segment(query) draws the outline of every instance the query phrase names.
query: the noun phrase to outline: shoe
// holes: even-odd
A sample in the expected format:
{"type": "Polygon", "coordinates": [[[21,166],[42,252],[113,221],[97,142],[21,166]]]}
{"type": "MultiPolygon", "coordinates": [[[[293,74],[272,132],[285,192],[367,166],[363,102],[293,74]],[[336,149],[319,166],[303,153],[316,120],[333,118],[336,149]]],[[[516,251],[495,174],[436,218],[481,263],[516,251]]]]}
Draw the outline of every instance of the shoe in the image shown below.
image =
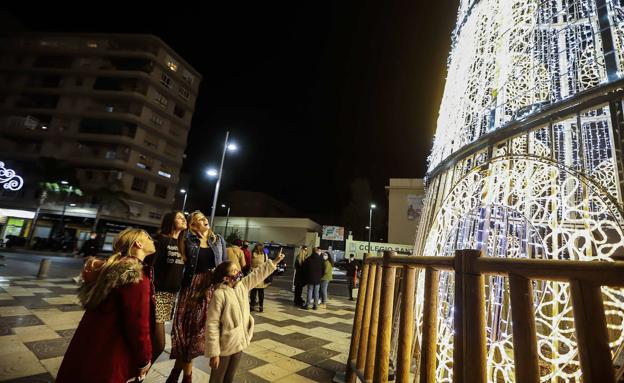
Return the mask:
{"type": "Polygon", "coordinates": [[[258,311],[261,312],[263,312],[263,308],[264,307],[260,306],[258,311]]]}
{"type": "Polygon", "coordinates": [[[349,301],[354,301],[354,298],[350,297],[352,298],[349,298],[349,301]]]}
{"type": "Polygon", "coordinates": [[[192,383],[192,373],[188,375],[184,375],[182,381],[182,383],[192,383]]]}
{"type": "Polygon", "coordinates": [[[250,312],[254,312],[255,310],[254,306],[250,306],[250,312]]]}
{"type": "Polygon", "coordinates": [[[318,309],[317,305],[314,305],[313,308],[313,310],[317,310],[318,309]]]}
{"type": "Polygon", "coordinates": [[[166,383],[177,383],[178,381],[179,376],[183,369],[173,368],[170,373],[169,377],[167,378],[166,383]]]}
{"type": "Polygon", "coordinates": [[[325,309],[327,308],[327,305],[326,304],[322,304],[321,303],[320,308],[325,309]]]}
{"type": "Polygon", "coordinates": [[[79,282],[80,284],[82,280],[81,276],[75,276],[77,277],[73,277],[72,279],[74,282],[78,284],[79,282]]]}

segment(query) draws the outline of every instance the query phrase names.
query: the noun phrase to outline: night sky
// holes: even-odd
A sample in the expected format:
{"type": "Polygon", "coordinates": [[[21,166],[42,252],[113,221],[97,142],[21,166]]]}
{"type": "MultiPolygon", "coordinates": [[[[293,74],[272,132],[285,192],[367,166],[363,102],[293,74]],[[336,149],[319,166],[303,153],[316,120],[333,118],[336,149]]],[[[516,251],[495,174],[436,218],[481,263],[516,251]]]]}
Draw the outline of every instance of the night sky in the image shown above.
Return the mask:
{"type": "Polygon", "coordinates": [[[425,1],[362,1],[221,2],[146,4],[146,9],[133,9],[111,2],[80,3],[82,8],[61,8],[61,3],[53,2],[24,6],[3,6],[4,29],[17,29],[19,25],[28,30],[64,32],[151,33],[159,36],[203,75],[183,171],[191,175],[191,204],[209,211],[214,182],[203,177],[203,171],[209,164],[217,167],[226,129],[241,147],[240,152],[227,158],[222,191],[247,190],[266,192],[323,224],[340,223],[340,211],[351,201],[350,186],[354,178],[367,178],[377,204],[387,205],[385,187],[391,177],[420,178],[424,175],[445,79],[446,65],[457,9],[457,0],[425,1]]]}

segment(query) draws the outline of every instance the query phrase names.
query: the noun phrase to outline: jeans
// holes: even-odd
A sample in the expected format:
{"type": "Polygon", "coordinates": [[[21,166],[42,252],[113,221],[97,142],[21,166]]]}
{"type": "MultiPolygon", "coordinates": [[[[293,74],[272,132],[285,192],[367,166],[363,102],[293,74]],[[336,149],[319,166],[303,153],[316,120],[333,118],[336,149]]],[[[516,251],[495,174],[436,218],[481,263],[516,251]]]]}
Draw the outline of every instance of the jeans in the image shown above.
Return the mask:
{"type": "Polygon", "coordinates": [[[316,307],[319,299],[319,296],[320,284],[308,284],[307,305],[309,307],[316,307]]]}
{"type": "Polygon", "coordinates": [[[327,304],[328,299],[328,295],[327,291],[328,287],[330,281],[326,280],[322,280],[321,283],[321,300],[323,304],[327,304]]]}
{"type": "Polygon", "coordinates": [[[256,297],[260,298],[258,299],[259,307],[263,307],[264,297],[264,289],[262,288],[255,288],[253,289],[252,289],[250,294],[251,298],[251,307],[255,306],[256,302],[256,297]]]}
{"type": "Polygon", "coordinates": [[[350,301],[351,300],[353,300],[353,290],[355,287],[354,275],[350,276],[347,276],[348,293],[350,301]]]}
{"type": "Polygon", "coordinates": [[[211,371],[209,383],[232,383],[242,355],[242,351],[235,354],[227,356],[220,356],[220,361],[218,369],[211,369],[211,371]]]}

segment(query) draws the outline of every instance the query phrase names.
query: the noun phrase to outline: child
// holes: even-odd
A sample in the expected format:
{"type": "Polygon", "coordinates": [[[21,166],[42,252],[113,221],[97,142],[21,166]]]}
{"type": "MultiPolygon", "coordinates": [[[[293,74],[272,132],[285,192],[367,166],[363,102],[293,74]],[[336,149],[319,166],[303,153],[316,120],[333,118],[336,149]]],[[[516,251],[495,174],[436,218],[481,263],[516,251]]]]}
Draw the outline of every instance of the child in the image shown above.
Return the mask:
{"type": "Polygon", "coordinates": [[[265,262],[262,266],[252,270],[249,274],[239,281],[241,273],[236,264],[226,261],[217,266],[213,275],[213,285],[215,289],[207,313],[205,356],[209,358],[211,368],[210,383],[232,383],[243,351],[249,345],[253,335],[254,320],[250,313],[249,294],[250,290],[260,284],[276,269],[276,265],[284,258],[284,254],[280,251],[275,260],[265,262]]]}

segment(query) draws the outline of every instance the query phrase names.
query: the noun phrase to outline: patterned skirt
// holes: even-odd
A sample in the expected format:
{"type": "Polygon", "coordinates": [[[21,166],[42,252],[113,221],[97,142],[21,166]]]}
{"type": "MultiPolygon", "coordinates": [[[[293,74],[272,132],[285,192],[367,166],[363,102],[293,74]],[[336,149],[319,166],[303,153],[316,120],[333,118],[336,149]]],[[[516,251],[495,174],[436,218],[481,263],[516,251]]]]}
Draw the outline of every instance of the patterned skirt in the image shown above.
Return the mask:
{"type": "Polygon", "coordinates": [[[172,320],[176,299],[176,293],[167,292],[161,291],[156,291],[155,294],[156,305],[155,320],[158,323],[162,323],[172,320]]]}
{"type": "Polygon", "coordinates": [[[194,358],[204,354],[205,344],[205,328],[208,303],[212,297],[213,290],[208,288],[211,280],[211,272],[195,274],[189,286],[182,288],[179,294],[177,308],[174,316],[171,335],[172,337],[171,359],[180,359],[185,362],[190,362],[194,358]]]}

